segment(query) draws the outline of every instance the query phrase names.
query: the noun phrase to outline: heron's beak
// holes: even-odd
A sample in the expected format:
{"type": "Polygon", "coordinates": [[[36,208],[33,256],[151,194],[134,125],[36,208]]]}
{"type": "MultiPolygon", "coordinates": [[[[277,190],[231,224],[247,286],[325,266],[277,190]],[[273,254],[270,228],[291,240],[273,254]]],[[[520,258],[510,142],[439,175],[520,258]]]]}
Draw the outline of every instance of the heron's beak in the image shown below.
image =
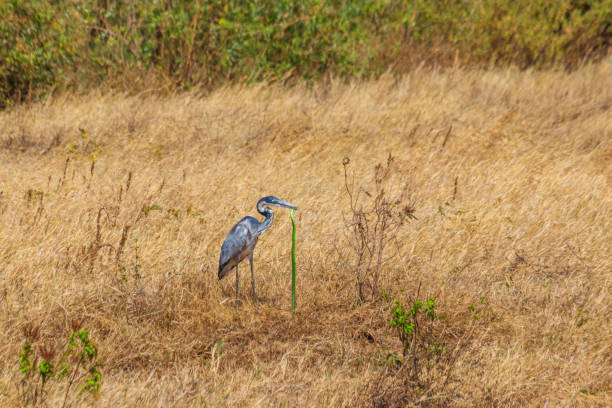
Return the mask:
{"type": "Polygon", "coordinates": [[[292,204],[285,202],[281,200],[279,200],[278,203],[279,206],[286,207],[297,211],[298,207],[292,204]]]}

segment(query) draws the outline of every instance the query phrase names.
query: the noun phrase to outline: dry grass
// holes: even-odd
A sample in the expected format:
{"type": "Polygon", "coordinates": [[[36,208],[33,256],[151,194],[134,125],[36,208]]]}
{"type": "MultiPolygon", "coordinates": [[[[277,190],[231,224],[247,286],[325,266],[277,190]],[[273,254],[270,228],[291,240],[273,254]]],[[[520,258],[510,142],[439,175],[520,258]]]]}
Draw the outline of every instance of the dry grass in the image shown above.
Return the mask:
{"type": "MultiPolygon", "coordinates": [[[[399,229],[397,256],[383,267],[380,286],[394,298],[414,294],[420,283],[420,297],[436,295],[441,315],[449,318],[453,334],[463,339],[451,376],[445,383],[434,378],[430,389],[412,401],[417,405],[480,406],[609,406],[612,395],[612,345],[610,300],[612,237],[612,63],[608,61],[570,74],[561,72],[476,71],[416,72],[396,82],[391,78],[351,85],[324,83],[311,90],[268,85],[221,89],[209,95],[185,94],[164,98],[93,93],[86,96],[66,96],[0,113],[0,406],[19,406],[14,384],[19,378],[17,358],[26,323],[41,324],[43,338],[65,336],[72,319],[83,319],[106,362],[99,406],[347,406],[392,403],[393,399],[371,399],[394,375],[384,360],[389,352],[401,353],[400,341],[389,326],[388,301],[357,303],[343,215],[348,209],[341,159],[349,155],[357,184],[368,185],[375,164],[395,156],[391,192],[408,180],[418,219],[399,229]],[[237,314],[233,309],[233,278],[218,282],[216,271],[220,245],[229,228],[245,214],[255,215],[255,201],[270,193],[298,205],[298,313],[290,317],[290,223],[287,211],[279,209],[273,226],[260,241],[255,256],[259,309],[251,301],[247,263],[241,267],[241,306],[237,314]],[[469,304],[481,308],[479,320],[470,319],[469,304]]],[[[48,397],[52,407],[62,403],[62,389],[55,388],[48,397]]]]}

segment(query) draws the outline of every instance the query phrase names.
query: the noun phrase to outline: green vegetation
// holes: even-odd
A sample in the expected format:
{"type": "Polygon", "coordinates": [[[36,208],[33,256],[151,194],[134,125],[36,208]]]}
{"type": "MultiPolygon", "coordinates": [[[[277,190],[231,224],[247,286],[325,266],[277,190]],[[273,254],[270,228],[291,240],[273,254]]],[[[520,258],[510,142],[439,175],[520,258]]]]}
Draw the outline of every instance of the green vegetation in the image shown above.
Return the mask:
{"type": "Polygon", "coordinates": [[[27,325],[24,329],[25,341],[19,355],[19,370],[22,376],[18,386],[18,390],[21,401],[24,405],[33,405],[42,404],[46,397],[46,386],[64,386],[64,392],[63,406],[65,406],[71,390],[88,393],[97,399],[101,386],[102,375],[100,370],[103,366],[103,361],[97,360],[98,350],[94,342],[90,340],[88,331],[79,328],[80,322],[72,321],[73,332],[65,343],[61,344],[47,343],[42,342],[40,338],[40,326],[27,325]],[[80,384],[77,388],[72,388],[73,383],[80,384]],[[40,343],[37,348],[33,347],[33,343],[40,343]]]}
{"type": "MultiPolygon", "coordinates": [[[[442,384],[446,384],[452,374],[457,356],[465,350],[460,341],[450,345],[447,341],[452,330],[449,318],[440,319],[437,310],[436,298],[429,297],[424,301],[410,301],[404,303],[396,299],[390,305],[391,318],[388,326],[396,332],[402,345],[402,356],[395,353],[388,353],[386,360],[386,370],[382,372],[376,382],[370,385],[373,397],[378,401],[380,406],[408,406],[410,401],[418,400],[435,391],[436,381],[442,380],[442,384]]],[[[455,333],[450,336],[456,336],[460,333],[455,333]]]]}
{"type": "MultiPolygon", "coordinates": [[[[403,345],[404,357],[407,351],[412,350],[418,345],[427,353],[435,353],[440,352],[444,349],[439,344],[437,340],[432,340],[430,347],[423,341],[428,341],[419,335],[419,329],[428,326],[422,322],[437,320],[439,317],[435,310],[436,304],[434,298],[429,298],[425,302],[417,301],[413,302],[411,307],[407,308],[398,301],[394,300],[391,310],[392,317],[390,321],[390,326],[398,329],[399,338],[403,345]],[[419,316],[424,317],[419,320],[419,316]]],[[[413,358],[418,360],[418,356],[413,358]]]]}
{"type": "Polygon", "coordinates": [[[338,0],[180,1],[74,0],[40,1],[10,0],[0,3],[0,105],[32,97],[51,88],[87,86],[104,81],[113,87],[128,88],[153,84],[170,88],[189,88],[195,85],[210,87],[229,81],[300,78],[311,80],[328,73],[345,77],[359,77],[375,75],[389,69],[401,72],[423,62],[430,64],[471,63],[513,63],[523,67],[556,64],[575,66],[585,59],[602,56],[608,52],[612,30],[612,1],[608,0],[517,0],[439,0],[370,0],[348,1],[338,0]]]}

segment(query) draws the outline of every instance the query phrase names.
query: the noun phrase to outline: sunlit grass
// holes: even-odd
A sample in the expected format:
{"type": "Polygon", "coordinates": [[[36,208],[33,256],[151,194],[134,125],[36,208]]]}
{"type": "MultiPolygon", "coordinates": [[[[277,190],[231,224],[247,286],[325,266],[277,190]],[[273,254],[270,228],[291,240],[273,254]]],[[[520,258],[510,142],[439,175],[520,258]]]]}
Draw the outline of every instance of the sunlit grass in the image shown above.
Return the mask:
{"type": "MultiPolygon", "coordinates": [[[[41,326],[40,340],[51,344],[66,337],[72,320],[82,321],[104,362],[99,406],[367,406],[383,394],[401,361],[405,339],[389,323],[395,298],[407,307],[433,298],[440,318],[427,323],[434,339],[445,346],[440,361],[452,361],[452,374],[439,375],[437,366],[417,366],[426,376],[425,390],[393,388],[394,392],[415,392],[422,404],[453,406],[607,406],[610,399],[610,302],[612,206],[611,63],[602,63],[573,72],[498,70],[417,71],[405,77],[347,84],[332,80],[311,87],[284,88],[276,84],[224,88],[206,95],[190,92],[167,96],[109,94],[94,90],[86,95],[59,95],[42,103],[16,106],[0,115],[0,406],[18,406],[19,353],[24,343],[23,328],[30,324],[41,326]],[[390,154],[394,157],[385,186],[388,197],[396,197],[406,188],[415,218],[401,225],[382,260],[376,298],[356,299],[355,258],[350,249],[350,205],[344,183],[343,158],[350,157],[350,173],[362,198],[375,199],[375,165],[386,162],[390,154]],[[233,281],[217,280],[219,250],[228,229],[244,215],[256,215],[257,199],[272,194],[300,206],[293,216],[300,227],[297,265],[299,304],[291,320],[287,237],[292,233],[290,223],[276,221],[260,239],[254,254],[258,304],[252,303],[249,285],[242,285],[238,313],[226,298],[234,297],[233,281]]],[[[49,387],[47,397],[50,406],[61,406],[65,393],[49,387]]],[[[249,267],[240,267],[241,279],[247,279],[249,267]]],[[[69,395],[67,405],[78,405],[69,395]]]]}

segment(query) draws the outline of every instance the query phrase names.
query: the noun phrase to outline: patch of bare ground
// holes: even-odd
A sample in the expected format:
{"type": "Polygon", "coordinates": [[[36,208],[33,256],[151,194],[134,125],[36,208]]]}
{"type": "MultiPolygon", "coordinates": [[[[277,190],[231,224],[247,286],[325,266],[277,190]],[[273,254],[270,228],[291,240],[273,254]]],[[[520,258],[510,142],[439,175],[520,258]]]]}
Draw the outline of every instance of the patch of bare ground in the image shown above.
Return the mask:
{"type": "MultiPolygon", "coordinates": [[[[188,93],[163,98],[97,93],[58,96],[38,104],[19,106],[0,113],[0,402],[1,406],[19,406],[19,354],[27,324],[40,325],[41,342],[66,337],[74,319],[84,322],[105,363],[98,405],[114,406],[609,406],[612,396],[612,346],[610,302],[612,235],[612,64],[605,62],[570,73],[554,71],[418,71],[406,76],[353,84],[331,83],[287,89],[272,84],[224,88],[208,94],[188,93]],[[255,279],[261,302],[253,304],[247,276],[248,263],[241,267],[240,307],[233,311],[234,278],[217,281],[219,248],[230,227],[244,215],[256,215],[255,202],[269,193],[296,204],[298,311],[290,317],[290,224],[287,212],[279,209],[272,228],[261,238],[255,253],[255,279]],[[376,163],[386,164],[391,154],[390,173],[381,181],[386,197],[401,197],[387,208],[390,213],[405,204],[417,219],[405,219],[389,239],[380,262],[369,269],[358,263],[349,197],[345,185],[343,158],[348,157],[347,173],[364,204],[376,199],[376,163]],[[445,346],[438,357],[421,359],[418,376],[390,320],[393,299],[408,304],[434,297],[439,318],[422,327],[423,333],[445,346]],[[368,296],[358,296],[356,268],[363,271],[368,296]],[[380,274],[373,297],[373,273],[380,274]]],[[[66,391],[60,383],[47,387],[46,404],[60,407],[66,391]]],[[[76,391],[67,400],[72,406],[92,401],[76,391]]]]}

